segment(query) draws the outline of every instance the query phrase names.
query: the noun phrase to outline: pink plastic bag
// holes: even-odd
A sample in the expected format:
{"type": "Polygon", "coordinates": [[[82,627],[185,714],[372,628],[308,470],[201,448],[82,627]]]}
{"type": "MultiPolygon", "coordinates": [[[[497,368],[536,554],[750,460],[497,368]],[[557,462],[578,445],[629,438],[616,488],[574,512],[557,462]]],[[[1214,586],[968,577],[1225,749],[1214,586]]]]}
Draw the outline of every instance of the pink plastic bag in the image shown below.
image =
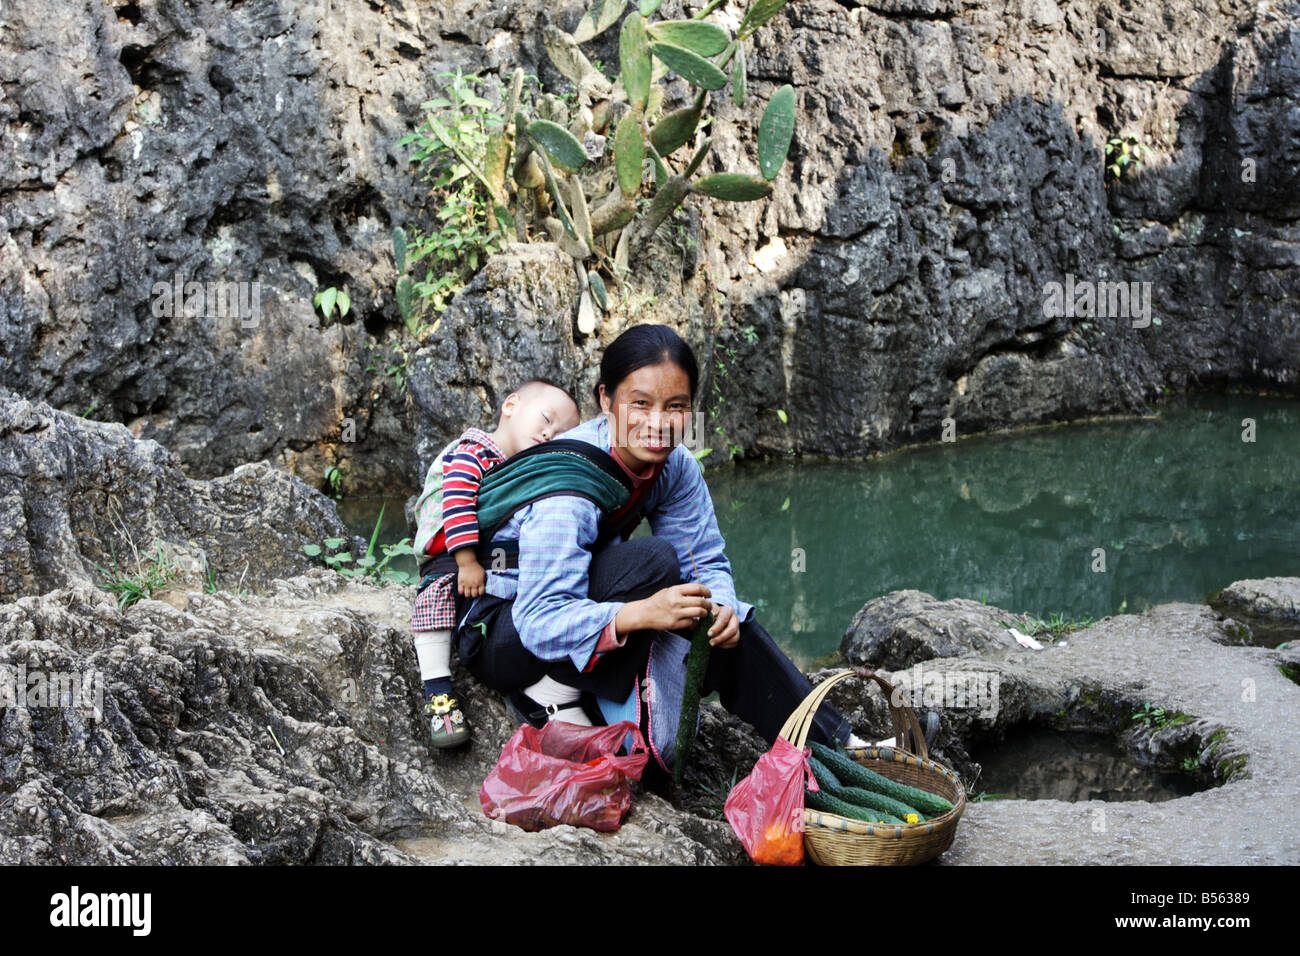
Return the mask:
{"type": "Polygon", "coordinates": [[[628,778],[639,780],[649,755],[636,724],[626,721],[603,727],[586,727],[553,720],[541,729],[522,724],[505,746],[498,761],[480,788],[480,801],[486,815],[532,832],[559,824],[589,827],[601,831],[617,830],[632,803],[628,778]],[[632,737],[632,753],[625,756],[614,756],[630,733],[632,737]]]}
{"type": "Polygon", "coordinates": [[[804,786],[815,791],[819,789],[807,760],[810,749],[799,750],[783,738],[778,738],[769,752],[758,758],[751,774],[733,787],[724,805],[724,814],[754,862],[777,865],[801,865],[804,857],[804,786]]]}

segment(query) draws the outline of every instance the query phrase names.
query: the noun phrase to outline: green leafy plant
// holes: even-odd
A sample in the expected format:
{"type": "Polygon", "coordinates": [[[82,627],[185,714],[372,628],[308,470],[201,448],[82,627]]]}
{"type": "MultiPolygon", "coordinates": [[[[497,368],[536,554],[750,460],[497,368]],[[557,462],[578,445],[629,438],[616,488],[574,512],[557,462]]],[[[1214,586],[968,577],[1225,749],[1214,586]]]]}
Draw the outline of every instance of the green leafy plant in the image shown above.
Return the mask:
{"type": "Polygon", "coordinates": [[[154,594],[168,589],[171,581],[180,573],[159,544],[154,555],[144,561],[136,557],[136,571],[134,575],[124,573],[119,567],[114,547],[110,546],[113,566],[111,570],[100,565],[94,565],[108,580],[98,586],[116,595],[119,609],[123,610],[139,600],[152,598],[154,594]]]}
{"type": "Polygon", "coordinates": [[[1146,702],[1141,710],[1131,716],[1131,721],[1153,729],[1161,729],[1174,726],[1188,722],[1193,719],[1188,715],[1180,712],[1168,712],[1164,708],[1154,707],[1150,702],[1146,702]]]}
{"type": "Polygon", "coordinates": [[[1105,153],[1107,157],[1107,171],[1115,180],[1119,180],[1131,170],[1135,173],[1141,169],[1141,160],[1144,150],[1136,138],[1130,137],[1113,137],[1108,140],[1105,149],[1105,153]]]}
{"type": "Polygon", "coordinates": [[[321,557],[327,566],[342,572],[353,570],[350,568],[345,569],[343,565],[350,565],[352,561],[352,555],[348,547],[349,542],[347,538],[335,537],[324,538],[323,545],[313,544],[306,544],[302,546],[303,552],[310,557],[321,557]]]}
{"type": "MultiPolygon", "coordinates": [[[[378,364],[373,363],[367,366],[366,371],[380,371],[387,376],[392,378],[399,389],[399,393],[404,394],[409,384],[409,370],[411,357],[400,343],[395,343],[390,346],[389,355],[378,364]]],[[[366,345],[367,350],[371,349],[372,345],[366,345]]]]}
{"type": "Polygon", "coordinates": [[[728,344],[720,344],[715,341],[713,362],[715,374],[712,378],[711,387],[711,400],[708,411],[709,418],[715,423],[715,432],[727,446],[729,461],[733,460],[744,451],[741,447],[730,439],[724,427],[719,423],[725,406],[725,397],[723,391],[723,380],[729,376],[730,367],[738,354],[736,348],[728,344]]]}
{"type": "Polygon", "coordinates": [[[342,499],[342,482],[345,475],[345,470],[342,466],[334,465],[327,470],[325,477],[329,495],[337,499],[342,499]]]}
{"type": "Polygon", "coordinates": [[[394,257],[399,275],[396,298],[400,314],[409,332],[417,337],[424,331],[423,315],[436,316],[429,328],[435,332],[452,297],[466,284],[488,256],[504,247],[512,222],[504,191],[504,141],[505,115],[499,102],[482,95],[485,81],[458,71],[438,74],[441,89],[424,104],[425,121],[399,144],[414,146],[411,161],[417,167],[419,180],[428,184],[428,200],[439,223],[427,232],[416,229],[409,235],[400,227],[394,230],[394,257]],[[423,279],[406,275],[407,266],[422,265],[423,279]]]}
{"type": "Polygon", "coordinates": [[[317,292],[313,300],[314,306],[320,309],[328,326],[336,306],[340,319],[345,318],[350,310],[350,298],[346,292],[333,286],[317,292]]]}
{"type": "Polygon", "coordinates": [[[375,556],[373,542],[369,551],[357,563],[357,567],[374,580],[382,584],[391,581],[404,586],[418,584],[418,575],[392,567],[389,564],[396,558],[414,556],[415,552],[410,538],[405,538],[394,544],[379,545],[380,558],[375,556]]]}
{"type": "Polygon", "coordinates": [[[366,551],[359,559],[353,560],[349,539],[334,537],[324,539],[323,545],[307,544],[302,546],[303,553],[311,557],[320,557],[327,566],[347,577],[354,578],[370,578],[381,585],[390,581],[403,585],[417,584],[417,577],[411,573],[388,566],[395,558],[415,555],[411,539],[406,537],[396,544],[378,546],[378,538],[386,507],[385,503],[377,519],[366,551]]]}
{"type": "Polygon", "coordinates": [[[1084,629],[1094,624],[1094,618],[1086,617],[1073,620],[1067,619],[1063,613],[1058,612],[1050,615],[1045,619],[1031,617],[1026,621],[1018,620],[1012,623],[1001,621],[1002,625],[1017,630],[1031,637],[1046,635],[1055,640],[1059,640],[1071,631],[1084,629]]]}
{"type": "Polygon", "coordinates": [[[721,778],[711,783],[699,781],[698,786],[703,795],[698,804],[698,809],[711,819],[720,820],[724,818],[724,811],[726,799],[735,787],[739,776],[739,768],[735,768],[729,782],[721,778]]]}
{"type": "Polygon", "coordinates": [[[660,4],[647,0],[630,9],[626,0],[593,0],[571,34],[547,25],[541,40],[551,62],[570,85],[557,93],[524,88],[524,71],[516,69],[505,89],[488,90],[478,78],[445,73],[442,93],[426,103],[426,122],[403,142],[415,145],[413,160],[428,181],[443,229],[409,241],[409,263],[427,260],[426,278],[398,289],[398,305],[410,327],[410,302],[425,301],[438,313],[512,225],[517,242],[548,238],[576,260],[581,281],[578,330],[591,334],[604,305],[603,281],[622,282],[658,230],[690,195],[740,202],[766,198],[788,155],[795,125],[796,93],[788,84],[772,93],[757,124],[757,171],[706,172],[702,166],[711,153],[709,98],[730,86],[733,103],[742,108],[746,100],[745,42],[784,7],[787,0],[753,0],[736,30],[706,19],[718,2],[709,2],[689,20],[651,20],[660,4]],[[617,25],[618,71],[611,79],[580,48],[617,25]],[[687,104],[666,112],[663,105],[671,73],[695,91],[687,104]]]}
{"type": "Polygon", "coordinates": [[[1165,711],[1163,708],[1153,707],[1151,703],[1147,701],[1142,709],[1132,715],[1131,722],[1141,723],[1146,726],[1162,726],[1165,719],[1165,711]]]}
{"type": "MultiPolygon", "coordinates": [[[[203,585],[205,593],[214,594],[219,590],[217,583],[217,577],[215,569],[210,564],[205,562],[203,577],[203,585]]],[[[239,581],[233,592],[236,597],[242,598],[247,595],[247,591],[242,586],[249,567],[247,561],[239,581]]]]}

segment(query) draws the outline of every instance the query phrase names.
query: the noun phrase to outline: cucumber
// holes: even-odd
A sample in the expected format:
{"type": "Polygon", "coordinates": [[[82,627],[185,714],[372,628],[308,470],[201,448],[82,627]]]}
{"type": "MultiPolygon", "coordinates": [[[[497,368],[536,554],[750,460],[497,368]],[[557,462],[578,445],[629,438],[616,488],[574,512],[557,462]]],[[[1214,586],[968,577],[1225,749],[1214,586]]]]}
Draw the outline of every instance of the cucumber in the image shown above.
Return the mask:
{"type": "Polygon", "coordinates": [[[842,786],[841,782],[828,767],[814,756],[809,759],[809,764],[818,783],[823,788],[833,791],[839,790],[842,786]]]}
{"type": "Polygon", "coordinates": [[[843,800],[905,820],[909,814],[914,814],[919,822],[928,818],[926,814],[920,812],[911,806],[885,795],[861,788],[845,786],[834,792],[836,796],[843,800]]]}
{"type": "Polygon", "coordinates": [[[711,649],[708,633],[715,619],[711,610],[694,625],[686,665],[686,673],[675,745],[673,768],[673,781],[675,786],[680,788],[687,759],[692,748],[697,726],[702,685],[707,668],[711,649]]]}
{"type": "Polygon", "coordinates": [[[823,789],[822,791],[805,791],[805,806],[817,811],[834,814],[863,822],[901,824],[902,820],[880,812],[866,809],[843,801],[823,789]]]}
{"type": "Polygon", "coordinates": [[[834,773],[814,756],[809,761],[819,785],[829,793],[842,801],[870,810],[886,814],[902,822],[907,819],[908,814],[915,814],[918,822],[925,817],[911,806],[887,796],[861,788],[844,786],[834,773]]]}
{"type": "Polygon", "coordinates": [[[920,811],[927,816],[937,816],[952,810],[953,806],[949,801],[938,795],[899,783],[872,771],[854,761],[846,755],[816,742],[810,742],[813,754],[848,785],[864,788],[900,801],[920,811]]]}

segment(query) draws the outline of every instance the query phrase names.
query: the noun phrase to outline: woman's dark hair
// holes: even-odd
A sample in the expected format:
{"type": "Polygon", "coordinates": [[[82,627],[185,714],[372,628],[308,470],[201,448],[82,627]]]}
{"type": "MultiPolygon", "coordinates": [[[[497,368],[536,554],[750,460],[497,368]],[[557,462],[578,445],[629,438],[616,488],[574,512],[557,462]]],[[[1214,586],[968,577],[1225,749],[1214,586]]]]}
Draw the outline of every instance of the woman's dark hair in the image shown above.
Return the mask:
{"type": "Polygon", "coordinates": [[[698,379],[698,368],[694,355],[684,340],[669,325],[637,325],[626,330],[607,347],[602,357],[599,378],[593,392],[599,407],[600,385],[605,385],[606,394],[612,397],[619,384],[629,375],[640,368],[669,361],[681,368],[688,377],[691,398],[694,402],[698,379]]]}

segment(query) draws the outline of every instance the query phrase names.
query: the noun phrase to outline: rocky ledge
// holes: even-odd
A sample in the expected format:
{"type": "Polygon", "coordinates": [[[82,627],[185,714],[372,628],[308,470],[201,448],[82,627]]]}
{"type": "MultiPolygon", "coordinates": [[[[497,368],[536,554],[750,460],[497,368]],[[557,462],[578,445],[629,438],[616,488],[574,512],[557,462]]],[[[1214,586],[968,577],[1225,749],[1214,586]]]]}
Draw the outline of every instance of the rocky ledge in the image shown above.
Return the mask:
{"type": "MultiPolygon", "coordinates": [[[[498,699],[460,673],[475,739],[464,752],[434,752],[427,743],[416,668],[407,626],[412,589],[372,586],[319,570],[276,583],[271,594],[248,596],[180,589],[121,611],[105,593],[89,586],[63,588],[0,606],[0,674],[11,687],[22,674],[27,698],[0,709],[0,861],[7,863],[737,863],[745,858],[718,809],[733,776],[747,773],[762,746],[749,731],[717,708],[707,709],[684,810],[642,789],[622,830],[610,835],[566,827],[532,835],[484,818],[476,793],[513,727],[498,699]]],[[[925,661],[884,675],[904,687],[939,686],[980,673],[997,697],[946,707],[935,755],[973,782],[980,768],[966,755],[968,746],[1026,723],[1111,730],[1153,769],[1181,764],[1191,755],[1209,790],[1159,804],[1007,800],[969,804],[945,863],[1297,863],[1300,851],[1262,834],[1260,819],[1278,833],[1294,829],[1300,740],[1299,688],[1279,672],[1283,651],[1231,645],[1225,625],[1208,607],[1178,604],[1105,620],[1039,652],[1017,647],[925,661]],[[1191,718],[1164,728],[1132,727],[1130,715],[1147,701],[1191,718]]],[[[834,698],[861,730],[882,739],[891,732],[883,699],[853,679],[834,698]]]]}
{"type": "Polygon", "coordinates": [[[413,589],[365,585],[322,570],[277,583],[273,594],[245,597],[181,590],[119,610],[111,599],[92,588],[65,588],[0,607],[0,676],[26,675],[28,700],[0,712],[0,860],[9,863],[408,863],[422,862],[721,863],[743,860],[726,824],[678,812],[658,797],[642,794],[632,817],[615,837],[567,827],[533,835],[486,819],[477,802],[478,788],[513,728],[500,702],[461,675],[460,686],[468,688],[475,740],[463,753],[434,753],[427,744],[418,676],[407,625],[413,589]],[[49,701],[42,695],[63,675],[75,675],[80,698],[49,701]]]}
{"type": "MultiPolygon", "coordinates": [[[[943,718],[934,756],[977,784],[980,766],[968,756],[974,745],[992,745],[1027,727],[1091,731],[1112,736],[1132,762],[1152,772],[1184,772],[1205,790],[1163,802],[1124,801],[998,800],[970,804],[944,863],[1111,864],[1275,864],[1300,862],[1300,847],[1274,836],[1295,830],[1300,818],[1295,808],[1300,789],[1294,769],[1300,750],[1300,650],[1286,644],[1273,648],[1242,643],[1243,625],[1205,605],[1167,603],[1140,615],[1116,615],[1055,639],[1040,634],[1041,651],[1020,646],[1000,623],[1017,624],[1018,615],[965,600],[939,601],[918,591],[890,593],[861,609],[840,651],[857,665],[903,668],[879,672],[904,689],[920,709],[940,709],[943,718]],[[1155,719],[1134,719],[1159,707],[1164,713],[1155,719]]],[[[856,721],[887,731],[883,699],[862,704],[860,682],[852,680],[830,698],[856,721]]],[[[1274,579],[1274,589],[1294,590],[1300,579],[1274,579]]],[[[1223,593],[1239,593],[1253,582],[1237,582],[1223,593]]]]}
{"type": "Polygon", "coordinates": [[[1273,577],[1239,581],[1208,597],[1208,603],[1222,614],[1229,615],[1245,626],[1246,630],[1237,632],[1240,639],[1246,642],[1275,646],[1300,639],[1300,579],[1273,577]]]}

